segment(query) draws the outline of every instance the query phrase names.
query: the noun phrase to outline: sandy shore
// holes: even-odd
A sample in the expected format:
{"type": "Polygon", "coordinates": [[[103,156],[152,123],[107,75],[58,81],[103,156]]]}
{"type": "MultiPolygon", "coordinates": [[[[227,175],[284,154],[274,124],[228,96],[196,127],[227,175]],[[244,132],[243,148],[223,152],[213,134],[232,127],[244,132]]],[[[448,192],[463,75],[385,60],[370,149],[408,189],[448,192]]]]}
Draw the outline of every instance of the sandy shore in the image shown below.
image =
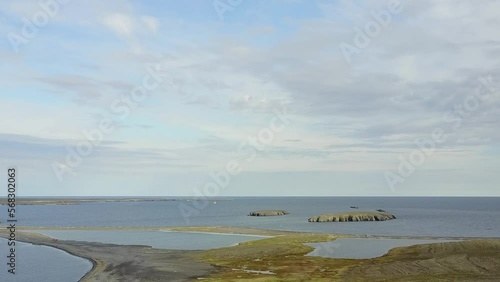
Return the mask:
{"type": "MultiPolygon", "coordinates": [[[[44,245],[56,248],[62,250],[79,257],[87,259],[92,262],[93,266],[92,270],[83,277],[80,281],[190,281],[197,278],[207,276],[216,271],[216,267],[206,264],[192,258],[199,252],[195,251],[185,251],[154,249],[147,246],[119,245],[85,242],[58,240],[39,234],[27,232],[17,232],[17,240],[28,243],[44,245]]],[[[6,232],[2,230],[0,233],[0,237],[7,238],[6,232]]]]}
{"type": "Polygon", "coordinates": [[[91,231],[170,231],[182,232],[225,234],[244,235],[267,236],[273,236],[299,234],[322,234],[333,235],[337,238],[370,238],[393,239],[404,239],[441,240],[463,240],[486,239],[500,239],[500,237],[472,237],[450,236],[401,236],[379,235],[346,234],[322,232],[313,232],[301,231],[281,230],[263,229],[250,227],[232,226],[170,226],[168,227],[18,227],[18,230],[32,231],[55,230],[67,230],[76,231],[80,230],[91,231]]]}

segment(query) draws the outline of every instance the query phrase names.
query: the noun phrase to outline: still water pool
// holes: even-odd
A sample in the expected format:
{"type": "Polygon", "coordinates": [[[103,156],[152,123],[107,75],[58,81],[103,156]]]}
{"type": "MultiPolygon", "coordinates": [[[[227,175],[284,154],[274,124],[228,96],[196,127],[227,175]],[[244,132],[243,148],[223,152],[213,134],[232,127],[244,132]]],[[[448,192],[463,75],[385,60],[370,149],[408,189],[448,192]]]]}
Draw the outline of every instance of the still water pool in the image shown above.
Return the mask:
{"type": "Polygon", "coordinates": [[[334,241],[318,243],[312,243],[306,244],[315,248],[316,249],[307,255],[310,256],[317,256],[331,258],[363,259],[373,258],[382,256],[388,252],[391,249],[398,247],[410,246],[414,245],[423,244],[437,243],[452,242],[457,240],[434,240],[412,239],[389,239],[367,238],[341,238],[334,241]]]}
{"type": "Polygon", "coordinates": [[[228,247],[243,242],[265,238],[265,236],[244,235],[184,232],[145,231],[105,231],[83,230],[46,230],[40,231],[31,231],[39,233],[61,240],[69,240],[115,244],[126,245],[145,245],[160,249],[191,250],[202,250],[214,248],[228,247]]]}
{"type": "Polygon", "coordinates": [[[46,246],[34,245],[26,243],[16,242],[16,261],[15,270],[16,274],[12,274],[8,273],[7,258],[5,254],[8,248],[6,239],[0,238],[0,248],[2,249],[0,259],[0,281],[31,282],[47,281],[60,282],[77,281],[92,269],[92,263],[85,259],[71,255],[61,250],[46,246]]]}

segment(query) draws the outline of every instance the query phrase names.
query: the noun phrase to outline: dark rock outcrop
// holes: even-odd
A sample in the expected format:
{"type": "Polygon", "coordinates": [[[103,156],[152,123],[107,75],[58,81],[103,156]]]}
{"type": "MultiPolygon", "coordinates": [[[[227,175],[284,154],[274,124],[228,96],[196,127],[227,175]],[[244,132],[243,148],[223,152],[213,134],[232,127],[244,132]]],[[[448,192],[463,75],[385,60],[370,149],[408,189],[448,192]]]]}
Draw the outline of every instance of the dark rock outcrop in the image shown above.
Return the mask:
{"type": "Polygon", "coordinates": [[[290,214],[286,211],[282,210],[260,210],[256,211],[253,211],[248,214],[250,216],[280,216],[290,214]]]}
{"type": "Polygon", "coordinates": [[[308,219],[309,222],[347,222],[368,221],[384,221],[393,219],[397,218],[395,216],[389,213],[385,212],[348,212],[344,213],[324,214],[322,215],[314,216],[308,219]]]}

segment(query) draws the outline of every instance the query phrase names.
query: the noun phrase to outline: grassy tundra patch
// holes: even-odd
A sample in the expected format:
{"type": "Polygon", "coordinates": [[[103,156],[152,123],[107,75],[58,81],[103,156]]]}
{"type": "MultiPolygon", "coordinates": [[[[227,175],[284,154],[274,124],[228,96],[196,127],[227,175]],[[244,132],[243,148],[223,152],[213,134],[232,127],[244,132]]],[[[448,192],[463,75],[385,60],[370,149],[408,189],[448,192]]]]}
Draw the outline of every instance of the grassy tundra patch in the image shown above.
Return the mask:
{"type": "Polygon", "coordinates": [[[496,239],[486,240],[473,240],[458,242],[437,243],[396,248],[384,256],[372,259],[338,259],[304,256],[314,249],[303,244],[331,241],[346,236],[323,234],[288,234],[264,239],[242,243],[237,246],[203,251],[195,255],[198,259],[218,267],[220,271],[209,276],[205,281],[372,281],[498,281],[500,274],[500,240],[496,239]],[[254,272],[261,271],[266,273],[254,272]]]}

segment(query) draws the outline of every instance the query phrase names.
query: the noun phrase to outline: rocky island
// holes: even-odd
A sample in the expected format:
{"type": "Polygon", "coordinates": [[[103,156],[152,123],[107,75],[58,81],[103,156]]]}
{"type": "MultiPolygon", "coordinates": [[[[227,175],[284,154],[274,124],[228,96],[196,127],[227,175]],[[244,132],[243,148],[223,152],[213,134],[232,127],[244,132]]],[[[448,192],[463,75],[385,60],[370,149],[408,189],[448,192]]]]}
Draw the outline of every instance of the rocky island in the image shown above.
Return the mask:
{"type": "Polygon", "coordinates": [[[346,212],[344,213],[324,214],[322,215],[314,216],[308,219],[309,222],[347,222],[368,221],[384,221],[393,219],[397,218],[395,216],[387,212],[346,212]]]}
{"type": "Polygon", "coordinates": [[[259,210],[257,211],[253,211],[248,214],[248,216],[280,216],[289,214],[287,211],[283,210],[259,210]]]}

